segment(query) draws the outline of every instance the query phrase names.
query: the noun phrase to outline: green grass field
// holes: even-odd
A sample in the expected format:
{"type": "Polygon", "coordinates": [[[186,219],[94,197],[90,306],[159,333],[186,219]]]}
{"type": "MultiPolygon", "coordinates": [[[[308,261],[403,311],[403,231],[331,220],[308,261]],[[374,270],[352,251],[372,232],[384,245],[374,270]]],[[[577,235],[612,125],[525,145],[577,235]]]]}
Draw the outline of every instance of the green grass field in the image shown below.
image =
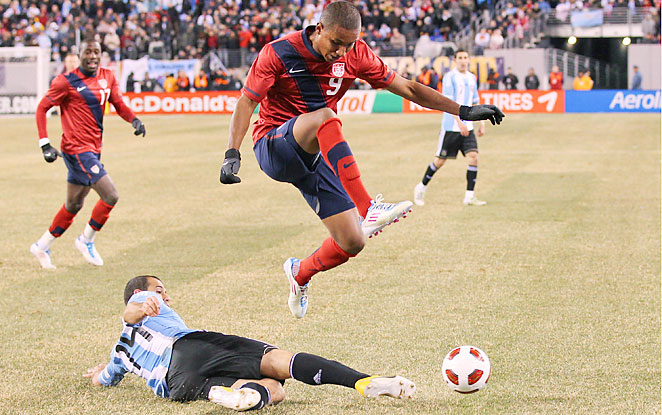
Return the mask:
{"type": "MultiPolygon", "coordinates": [[[[425,205],[366,244],[365,251],[344,266],[316,276],[311,286],[309,314],[301,321],[292,317],[287,306],[288,285],[280,264],[289,256],[307,257],[326,236],[326,231],[294,187],[270,180],[257,166],[248,136],[244,143],[240,185],[224,186],[217,181],[226,142],[229,116],[145,116],[148,138],[135,138],[129,125],[116,117],[107,117],[103,160],[120,193],[120,201],[95,242],[107,265],[96,269],[86,263],[72,244],[88,219],[97,197],[91,194],[71,228],[53,246],[54,271],[42,270],[27,249],[45,230],[64,200],[66,169],[61,159],[49,165],[41,157],[33,118],[4,119],[0,143],[1,188],[0,309],[2,332],[0,414],[195,414],[232,413],[209,402],[177,403],[156,397],[142,380],[130,375],[116,388],[93,388],[81,375],[87,368],[106,361],[121,328],[122,290],[128,278],[149,272],[163,278],[175,308],[190,326],[262,339],[288,350],[316,353],[373,374],[400,374],[415,381],[418,388],[414,401],[366,400],[355,391],[333,386],[312,387],[288,380],[286,402],[261,412],[267,414],[660,414],[660,115],[577,115],[509,115],[501,127],[491,127],[480,141],[481,155],[476,194],[489,202],[486,207],[464,207],[465,160],[448,161],[430,184],[425,205]],[[453,393],[441,380],[442,357],[454,346],[474,344],[487,352],[494,368],[487,389],[471,396],[453,393]]],[[[361,167],[363,180],[371,193],[383,193],[387,202],[410,199],[437,145],[439,115],[343,116],[345,134],[361,167]]],[[[59,118],[48,120],[51,138],[60,136],[59,118]]]]}

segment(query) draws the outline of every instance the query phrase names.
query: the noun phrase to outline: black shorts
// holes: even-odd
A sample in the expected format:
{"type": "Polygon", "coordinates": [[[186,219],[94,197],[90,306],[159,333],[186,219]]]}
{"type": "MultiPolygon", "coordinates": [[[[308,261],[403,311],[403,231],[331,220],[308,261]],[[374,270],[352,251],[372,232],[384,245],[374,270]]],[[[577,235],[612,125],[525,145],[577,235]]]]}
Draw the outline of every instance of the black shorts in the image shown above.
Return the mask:
{"type": "Polygon", "coordinates": [[[462,136],[460,132],[450,131],[442,131],[440,135],[436,156],[440,158],[446,159],[450,158],[455,159],[459,150],[466,157],[466,153],[472,151],[478,151],[478,147],[476,137],[473,130],[470,130],[468,136],[462,136]]]}
{"type": "Polygon", "coordinates": [[[230,387],[237,379],[262,379],[260,372],[260,365],[263,356],[277,347],[258,341],[242,337],[213,332],[198,331],[186,335],[176,341],[173,345],[172,357],[166,379],[171,399],[182,401],[206,399],[212,386],[218,385],[230,387]]]}

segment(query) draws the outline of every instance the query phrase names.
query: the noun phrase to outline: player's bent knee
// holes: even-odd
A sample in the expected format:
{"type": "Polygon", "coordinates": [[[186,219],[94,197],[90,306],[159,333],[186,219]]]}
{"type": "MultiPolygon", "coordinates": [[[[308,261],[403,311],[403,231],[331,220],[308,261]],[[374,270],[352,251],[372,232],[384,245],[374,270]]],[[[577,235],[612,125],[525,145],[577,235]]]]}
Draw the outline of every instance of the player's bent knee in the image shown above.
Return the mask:
{"type": "Polygon", "coordinates": [[[361,232],[360,234],[353,236],[342,241],[342,244],[340,245],[341,249],[352,256],[354,256],[361,252],[365,246],[365,237],[361,232]]]}
{"type": "Polygon", "coordinates": [[[69,213],[74,214],[78,213],[82,208],[84,204],[82,201],[77,201],[73,202],[68,200],[65,204],[65,208],[69,213]]]}
{"type": "Polygon", "coordinates": [[[109,205],[113,206],[116,205],[119,199],[119,197],[118,193],[112,193],[112,194],[105,196],[102,200],[109,205]]]}
{"type": "Polygon", "coordinates": [[[320,124],[332,118],[338,117],[337,116],[337,114],[331,109],[327,107],[318,110],[314,112],[316,115],[320,117],[320,124]]]}

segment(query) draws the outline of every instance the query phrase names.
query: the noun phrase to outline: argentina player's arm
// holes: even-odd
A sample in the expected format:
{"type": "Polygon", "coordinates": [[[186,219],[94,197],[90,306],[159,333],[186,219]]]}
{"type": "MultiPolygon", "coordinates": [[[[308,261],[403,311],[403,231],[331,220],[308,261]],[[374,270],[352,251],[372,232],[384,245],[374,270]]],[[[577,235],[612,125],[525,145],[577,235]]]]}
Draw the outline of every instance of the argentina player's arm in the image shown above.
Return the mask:
{"type": "Polygon", "coordinates": [[[113,358],[107,365],[102,363],[92,368],[89,368],[86,373],[83,374],[83,377],[90,378],[91,383],[95,386],[116,386],[124,377],[128,370],[118,363],[113,363],[113,358]]]}
{"type": "Polygon", "coordinates": [[[139,323],[146,317],[154,317],[159,315],[161,306],[160,298],[156,293],[145,291],[143,291],[132,296],[127,305],[123,314],[123,318],[124,322],[130,325],[134,325],[139,323]]]}

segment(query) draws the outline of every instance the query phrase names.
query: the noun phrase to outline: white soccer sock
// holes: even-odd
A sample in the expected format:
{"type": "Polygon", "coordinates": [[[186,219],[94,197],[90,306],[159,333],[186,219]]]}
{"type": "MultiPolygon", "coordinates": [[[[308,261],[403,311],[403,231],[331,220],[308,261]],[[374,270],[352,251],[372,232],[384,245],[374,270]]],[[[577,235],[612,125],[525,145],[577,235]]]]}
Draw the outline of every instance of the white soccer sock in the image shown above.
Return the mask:
{"type": "Polygon", "coordinates": [[[469,200],[473,198],[474,196],[474,191],[466,190],[465,196],[465,200],[469,200]]]}
{"type": "Polygon", "coordinates": [[[45,251],[50,249],[50,247],[53,242],[56,238],[51,234],[49,230],[47,230],[41,237],[37,242],[37,244],[38,248],[45,251]]]}
{"type": "Polygon", "coordinates": [[[93,242],[95,236],[97,232],[97,231],[92,228],[88,222],[85,227],[82,234],[81,233],[82,239],[81,237],[82,241],[86,243],[93,242]]]}

